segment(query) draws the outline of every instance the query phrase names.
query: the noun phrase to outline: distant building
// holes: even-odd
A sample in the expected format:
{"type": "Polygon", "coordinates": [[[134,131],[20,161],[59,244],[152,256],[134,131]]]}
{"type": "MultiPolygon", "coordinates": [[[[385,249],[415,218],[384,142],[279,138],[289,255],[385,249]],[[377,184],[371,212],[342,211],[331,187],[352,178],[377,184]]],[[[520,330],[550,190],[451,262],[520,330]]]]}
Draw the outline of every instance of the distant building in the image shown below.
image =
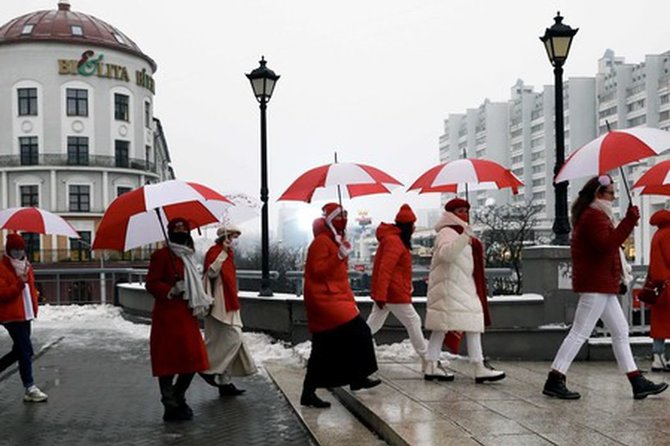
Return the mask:
{"type": "Polygon", "coordinates": [[[277,237],[281,242],[283,246],[294,248],[302,248],[307,246],[312,237],[312,233],[311,228],[305,228],[301,226],[299,209],[283,206],[278,209],[277,237]]]}
{"type": "Polygon", "coordinates": [[[97,225],[110,202],[119,195],[144,184],[174,178],[167,144],[160,121],[154,117],[154,104],[156,63],[119,29],[95,17],[71,10],[69,2],[60,1],[56,10],[35,11],[13,19],[0,27],[0,97],[7,99],[0,106],[0,205],[4,208],[22,206],[38,206],[62,216],[79,231],[83,243],[56,236],[25,235],[34,261],[76,260],[91,255],[87,248],[94,239],[97,225]]]}

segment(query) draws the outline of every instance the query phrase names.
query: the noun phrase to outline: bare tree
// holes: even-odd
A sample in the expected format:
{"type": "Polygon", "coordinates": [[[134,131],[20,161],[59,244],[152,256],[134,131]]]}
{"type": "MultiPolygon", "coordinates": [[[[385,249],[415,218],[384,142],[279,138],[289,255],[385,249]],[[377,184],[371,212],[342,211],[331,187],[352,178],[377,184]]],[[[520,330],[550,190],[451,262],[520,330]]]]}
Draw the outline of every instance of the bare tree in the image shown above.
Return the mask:
{"type": "Polygon", "coordinates": [[[515,277],[513,294],[520,294],[522,282],[521,261],[521,254],[523,247],[536,242],[536,235],[533,229],[537,222],[537,214],[541,211],[541,206],[529,204],[521,205],[486,206],[477,210],[474,214],[476,225],[483,230],[481,239],[485,247],[485,259],[487,267],[509,267],[513,269],[515,277]]]}
{"type": "MultiPolygon", "coordinates": [[[[294,292],[295,286],[285,274],[289,271],[301,270],[304,256],[303,249],[294,247],[289,247],[285,246],[280,243],[274,243],[270,245],[269,256],[269,264],[270,270],[279,272],[279,276],[277,280],[273,280],[273,290],[281,292],[294,292]]],[[[242,253],[236,256],[236,265],[238,269],[260,270],[262,260],[260,246],[256,248],[242,253]]]]}

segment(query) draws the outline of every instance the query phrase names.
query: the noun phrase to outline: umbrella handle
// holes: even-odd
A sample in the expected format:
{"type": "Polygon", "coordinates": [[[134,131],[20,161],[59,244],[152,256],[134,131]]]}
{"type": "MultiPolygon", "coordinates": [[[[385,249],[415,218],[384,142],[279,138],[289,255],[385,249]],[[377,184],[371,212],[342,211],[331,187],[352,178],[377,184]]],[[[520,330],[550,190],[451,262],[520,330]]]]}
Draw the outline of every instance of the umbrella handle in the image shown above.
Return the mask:
{"type": "Polygon", "coordinates": [[[176,281],[182,280],[178,273],[174,256],[174,254],[169,246],[169,240],[163,224],[162,218],[160,214],[159,208],[155,208],[155,211],[158,218],[160,227],[165,239],[168,250],[171,265],[174,273],[176,281]]]}
{"type": "Polygon", "coordinates": [[[632,199],[630,190],[628,186],[625,174],[622,167],[620,165],[619,169],[626,192],[629,202],[629,206],[632,205],[632,199]]]}

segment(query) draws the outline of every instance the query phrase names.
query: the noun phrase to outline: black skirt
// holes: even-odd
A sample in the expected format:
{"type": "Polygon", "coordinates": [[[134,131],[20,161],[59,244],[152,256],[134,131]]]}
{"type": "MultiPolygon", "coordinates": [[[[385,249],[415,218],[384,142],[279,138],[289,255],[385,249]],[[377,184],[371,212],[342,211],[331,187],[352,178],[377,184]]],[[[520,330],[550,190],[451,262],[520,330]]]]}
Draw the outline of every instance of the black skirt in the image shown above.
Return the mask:
{"type": "Polygon", "coordinates": [[[350,321],[333,329],[313,334],[311,354],[308,361],[305,384],[310,387],[336,387],[358,382],[378,370],[371,332],[367,324],[360,315],[350,321]]]}

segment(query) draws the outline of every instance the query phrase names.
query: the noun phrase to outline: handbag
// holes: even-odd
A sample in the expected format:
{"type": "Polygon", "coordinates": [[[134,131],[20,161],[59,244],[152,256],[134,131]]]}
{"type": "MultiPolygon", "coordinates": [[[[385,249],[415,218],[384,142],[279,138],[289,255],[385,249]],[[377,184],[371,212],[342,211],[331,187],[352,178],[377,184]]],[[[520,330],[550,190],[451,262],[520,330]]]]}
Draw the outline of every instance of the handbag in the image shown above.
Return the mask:
{"type": "Polygon", "coordinates": [[[666,281],[653,281],[648,274],[644,284],[640,291],[638,295],[638,299],[646,304],[651,305],[655,304],[659,299],[665,291],[666,285],[666,281]]]}

